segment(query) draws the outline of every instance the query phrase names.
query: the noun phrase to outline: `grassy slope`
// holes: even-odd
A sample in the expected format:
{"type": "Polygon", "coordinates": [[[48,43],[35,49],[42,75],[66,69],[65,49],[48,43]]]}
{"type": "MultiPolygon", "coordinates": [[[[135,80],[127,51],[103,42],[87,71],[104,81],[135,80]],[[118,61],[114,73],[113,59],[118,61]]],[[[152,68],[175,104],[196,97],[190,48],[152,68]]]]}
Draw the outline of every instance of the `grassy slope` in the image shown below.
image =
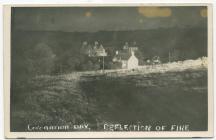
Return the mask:
{"type": "Polygon", "coordinates": [[[182,72],[153,73],[151,74],[133,75],[123,76],[118,78],[106,76],[83,76],[79,77],[67,75],[63,76],[48,76],[36,78],[27,85],[22,88],[16,89],[12,92],[16,92],[17,96],[12,103],[12,116],[11,118],[13,131],[25,131],[27,124],[48,125],[53,125],[70,124],[86,122],[90,123],[93,129],[100,129],[101,127],[96,128],[96,124],[105,122],[120,123],[135,123],[140,122],[154,125],[159,124],[190,124],[192,130],[205,130],[207,127],[207,73],[206,68],[200,68],[196,70],[186,70],[182,72]]]}

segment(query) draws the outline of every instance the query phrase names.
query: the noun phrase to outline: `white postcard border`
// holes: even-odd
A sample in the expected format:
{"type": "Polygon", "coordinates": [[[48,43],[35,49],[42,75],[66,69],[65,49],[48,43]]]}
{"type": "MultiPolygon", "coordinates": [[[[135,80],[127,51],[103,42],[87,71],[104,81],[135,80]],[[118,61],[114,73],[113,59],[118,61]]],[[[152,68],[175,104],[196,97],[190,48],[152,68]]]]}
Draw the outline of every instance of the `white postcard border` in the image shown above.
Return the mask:
{"type": "Polygon", "coordinates": [[[196,3],[192,4],[180,3],[181,4],[168,3],[164,4],[156,3],[152,4],[143,3],[139,4],[86,4],[64,5],[46,5],[48,4],[42,5],[10,5],[4,6],[4,109],[5,133],[5,137],[8,138],[157,138],[161,137],[165,138],[169,138],[182,137],[180,138],[189,137],[213,137],[213,79],[213,56],[212,58],[213,50],[213,40],[212,36],[213,34],[212,21],[212,5],[210,4],[196,3]],[[208,131],[199,131],[179,132],[161,131],[139,132],[10,132],[10,61],[11,63],[10,56],[10,33],[11,11],[11,7],[24,7],[29,6],[34,7],[45,6],[54,7],[58,6],[62,7],[67,6],[81,6],[79,7],[88,6],[208,6],[208,131]]]}

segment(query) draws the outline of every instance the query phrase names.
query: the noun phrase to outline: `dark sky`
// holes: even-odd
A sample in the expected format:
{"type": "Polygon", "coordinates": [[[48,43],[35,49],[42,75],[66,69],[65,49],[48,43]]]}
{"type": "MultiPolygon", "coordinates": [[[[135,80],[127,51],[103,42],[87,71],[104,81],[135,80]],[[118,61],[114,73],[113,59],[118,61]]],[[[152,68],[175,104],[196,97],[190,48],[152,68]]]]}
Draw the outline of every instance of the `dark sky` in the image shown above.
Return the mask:
{"type": "Polygon", "coordinates": [[[13,14],[15,29],[24,30],[31,30],[54,31],[64,31],[71,32],[75,31],[84,32],[94,32],[102,30],[128,30],[151,29],[159,28],[182,27],[186,27],[190,26],[195,27],[203,27],[207,26],[206,9],[205,7],[192,7],[188,6],[186,7],[64,7],[58,8],[54,7],[34,8],[14,8],[13,14]]]}

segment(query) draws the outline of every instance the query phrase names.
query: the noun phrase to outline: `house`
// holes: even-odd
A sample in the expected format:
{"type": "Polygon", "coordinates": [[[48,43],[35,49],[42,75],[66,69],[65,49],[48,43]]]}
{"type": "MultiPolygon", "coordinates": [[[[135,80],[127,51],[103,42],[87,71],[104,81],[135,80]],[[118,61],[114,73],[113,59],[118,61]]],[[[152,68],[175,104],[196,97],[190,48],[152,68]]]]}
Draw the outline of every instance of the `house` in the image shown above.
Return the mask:
{"type": "Polygon", "coordinates": [[[121,68],[126,69],[133,69],[138,67],[138,61],[139,61],[137,57],[135,56],[135,52],[139,50],[138,49],[136,42],[133,42],[132,46],[131,44],[130,46],[128,42],[125,42],[124,46],[123,46],[122,50],[118,51],[116,51],[116,54],[113,59],[113,62],[116,62],[121,63],[121,68]]]}
{"type": "Polygon", "coordinates": [[[83,44],[81,48],[81,52],[89,56],[90,57],[96,57],[107,56],[107,54],[103,46],[104,45],[99,45],[99,44],[96,40],[94,45],[93,47],[85,41],[84,43],[83,41],[83,44]]]}
{"type": "Polygon", "coordinates": [[[138,48],[135,41],[134,43],[133,41],[133,44],[129,46],[128,42],[127,41],[123,47],[123,51],[125,51],[130,52],[128,53],[134,52],[138,50],[138,48]]]}
{"type": "Polygon", "coordinates": [[[95,51],[95,55],[98,56],[107,56],[107,54],[103,46],[101,44],[97,49],[93,50],[95,51]]]}
{"type": "Polygon", "coordinates": [[[134,69],[138,67],[138,59],[135,55],[133,50],[131,53],[120,52],[120,54],[117,50],[116,54],[113,59],[113,62],[120,62],[121,64],[121,68],[126,69],[134,69]]]}
{"type": "MultiPolygon", "coordinates": [[[[138,67],[138,59],[135,55],[135,53],[138,49],[138,46],[137,48],[136,43],[133,43],[133,45],[129,46],[130,45],[126,42],[121,51],[116,51],[116,55],[113,57],[112,61],[117,64],[118,64],[117,68],[118,68],[120,64],[122,66],[119,68],[128,69],[133,69],[138,67]]],[[[97,57],[100,62],[102,58],[103,64],[103,69],[104,67],[104,57],[107,56],[107,53],[104,48],[102,44],[99,44],[96,40],[95,42],[92,46],[85,41],[83,44],[81,48],[81,52],[89,57],[97,57]]]]}
{"type": "Polygon", "coordinates": [[[133,51],[132,50],[131,55],[127,62],[127,68],[129,69],[133,69],[138,67],[138,58],[135,56],[133,51]]]}

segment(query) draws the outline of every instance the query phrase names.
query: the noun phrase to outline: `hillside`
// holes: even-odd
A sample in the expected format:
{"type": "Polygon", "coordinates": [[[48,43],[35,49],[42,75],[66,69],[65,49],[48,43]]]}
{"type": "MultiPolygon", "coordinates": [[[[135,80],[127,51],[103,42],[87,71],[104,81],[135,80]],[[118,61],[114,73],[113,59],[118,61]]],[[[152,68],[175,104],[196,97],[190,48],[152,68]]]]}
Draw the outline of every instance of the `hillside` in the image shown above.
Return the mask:
{"type": "Polygon", "coordinates": [[[12,111],[11,118],[13,126],[11,126],[13,131],[27,131],[27,125],[54,125],[77,124],[85,122],[89,123],[91,130],[103,131],[103,123],[136,123],[140,122],[145,124],[158,125],[167,124],[165,125],[178,124],[189,124],[192,131],[199,131],[207,129],[207,72],[206,65],[199,67],[172,71],[126,75],[122,76],[96,75],[88,75],[88,73],[80,73],[56,76],[40,76],[32,80],[25,86],[13,89],[16,94],[14,98],[12,98],[12,111]]]}
{"type": "Polygon", "coordinates": [[[122,31],[110,31],[88,32],[75,32],[41,31],[14,31],[12,39],[13,41],[13,47],[12,52],[22,50],[22,48],[29,49],[33,47],[38,43],[45,43],[49,45],[57,56],[59,57],[65,53],[65,48],[69,52],[73,53],[79,50],[83,41],[87,41],[91,43],[98,41],[103,44],[105,48],[113,47],[115,49],[120,49],[125,42],[130,42],[136,41],[138,45],[140,50],[146,58],[151,57],[155,55],[160,55],[164,62],[168,60],[168,51],[175,53],[179,56],[178,60],[187,59],[194,59],[198,57],[205,56],[207,55],[207,48],[206,50],[207,42],[207,28],[193,28],[189,27],[187,28],[166,28],[146,30],[122,31]]]}
{"type": "Polygon", "coordinates": [[[171,62],[192,59],[196,59],[200,57],[207,56],[207,28],[195,28],[189,27],[187,28],[165,28],[146,30],[122,31],[110,31],[88,32],[75,32],[41,31],[28,31],[14,30],[12,36],[12,48],[11,52],[12,74],[14,80],[24,80],[36,75],[42,75],[46,74],[51,75],[64,74],[73,72],[95,70],[101,69],[102,65],[97,58],[90,58],[83,54],[80,50],[81,45],[83,41],[87,41],[92,44],[96,40],[102,43],[109,55],[105,59],[105,69],[111,69],[117,67],[111,62],[115,51],[121,49],[123,45],[126,41],[130,43],[136,41],[139,48],[138,55],[137,53],[140,65],[145,64],[146,59],[150,59],[154,56],[159,56],[163,64],[164,63],[168,62],[169,54],[171,54],[170,58],[171,62]]]}

